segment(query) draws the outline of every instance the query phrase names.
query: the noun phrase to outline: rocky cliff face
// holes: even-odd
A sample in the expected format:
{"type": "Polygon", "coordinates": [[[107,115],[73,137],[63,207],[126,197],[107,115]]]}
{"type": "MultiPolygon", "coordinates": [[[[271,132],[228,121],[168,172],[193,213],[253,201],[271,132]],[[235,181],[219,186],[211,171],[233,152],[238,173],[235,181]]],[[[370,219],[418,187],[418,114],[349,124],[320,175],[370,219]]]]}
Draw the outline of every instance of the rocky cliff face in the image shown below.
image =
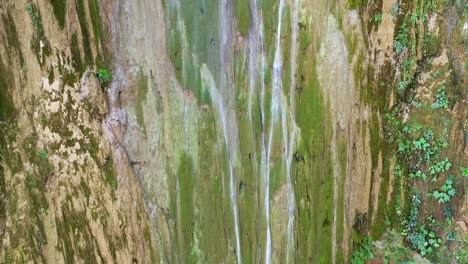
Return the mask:
{"type": "Polygon", "coordinates": [[[104,121],[109,114],[108,101],[94,72],[100,67],[109,63],[105,9],[96,1],[1,1],[1,9],[0,67],[1,97],[1,197],[0,231],[2,244],[1,259],[5,263],[45,262],[49,263],[102,262],[130,262],[133,258],[145,262],[151,260],[150,228],[149,219],[144,206],[142,193],[126,155],[112,139],[113,132],[108,130],[104,121]]]}
{"type": "Polygon", "coordinates": [[[381,0],[369,1],[233,0],[205,1],[177,0],[154,1],[88,0],[50,0],[46,1],[2,1],[0,26],[0,151],[0,219],[1,257],[7,263],[28,262],[105,263],[262,263],[362,263],[372,255],[378,260],[412,259],[442,263],[467,261],[464,186],[466,171],[465,129],[466,125],[465,80],[466,7],[459,1],[431,1],[381,0]]]}

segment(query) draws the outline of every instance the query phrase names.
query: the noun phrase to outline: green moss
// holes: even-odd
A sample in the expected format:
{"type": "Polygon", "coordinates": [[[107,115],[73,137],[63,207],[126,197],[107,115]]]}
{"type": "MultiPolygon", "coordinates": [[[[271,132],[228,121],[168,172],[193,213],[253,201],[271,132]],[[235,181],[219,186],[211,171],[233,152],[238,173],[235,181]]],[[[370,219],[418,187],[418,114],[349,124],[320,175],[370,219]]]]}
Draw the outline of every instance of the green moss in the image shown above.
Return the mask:
{"type": "Polygon", "coordinates": [[[194,226],[194,203],[193,199],[195,182],[194,179],[193,159],[186,153],[182,153],[179,162],[179,168],[170,184],[172,192],[171,193],[171,209],[172,213],[175,217],[176,232],[174,235],[177,247],[176,259],[184,263],[194,263],[190,253],[193,246],[194,226]]]}
{"type": "MultiPolygon", "coordinates": [[[[167,11],[166,15],[168,19],[167,44],[168,53],[175,70],[177,80],[181,83],[184,88],[192,90],[199,100],[202,96],[200,70],[200,66],[204,63],[207,65],[211,72],[218,73],[220,59],[219,56],[219,40],[218,35],[219,31],[218,24],[218,3],[211,1],[200,1],[182,0],[179,6],[183,6],[178,14],[175,3],[168,3],[167,11]]],[[[217,84],[219,76],[215,73],[214,77],[217,84]]]]}
{"type": "Polygon", "coordinates": [[[13,87],[13,76],[11,72],[3,63],[2,59],[0,54],[0,87],[2,87],[2,91],[0,94],[0,122],[4,122],[11,118],[16,111],[15,110],[13,99],[10,92],[13,87]]]}
{"type": "Polygon", "coordinates": [[[100,41],[102,40],[103,31],[103,27],[99,11],[99,5],[98,0],[88,0],[89,14],[90,14],[91,22],[93,26],[94,37],[95,43],[96,48],[99,48],[100,41]]]}
{"type": "Polygon", "coordinates": [[[39,10],[35,4],[32,4],[25,7],[31,18],[34,29],[34,33],[30,43],[31,48],[35,54],[38,61],[41,66],[45,65],[46,58],[51,55],[52,51],[49,42],[45,36],[41,15],[39,10]],[[42,48],[40,47],[42,42],[42,48]]]}
{"type": "Polygon", "coordinates": [[[45,226],[42,220],[42,214],[48,210],[49,206],[46,196],[47,191],[46,188],[46,184],[52,173],[52,166],[46,158],[42,158],[38,155],[39,151],[37,147],[37,135],[33,135],[25,139],[22,145],[22,148],[26,154],[30,163],[33,165],[33,171],[26,173],[25,182],[26,189],[30,204],[29,217],[35,221],[28,222],[29,227],[28,232],[29,243],[35,255],[40,257],[44,262],[45,260],[44,256],[42,253],[42,248],[47,242],[47,238],[45,230],[45,226]]]}
{"type": "MultiPolygon", "coordinates": [[[[11,199],[11,195],[7,192],[5,176],[5,170],[8,169],[14,174],[22,168],[21,156],[15,155],[12,143],[15,142],[16,120],[16,112],[13,101],[10,94],[13,84],[11,77],[10,70],[4,66],[3,62],[0,54],[0,87],[2,87],[2,92],[0,92],[0,170],[0,228],[4,229],[4,225],[8,212],[7,214],[8,203],[11,199]]],[[[10,237],[10,241],[14,243],[13,237],[10,237]]]]}
{"type": "Polygon", "coordinates": [[[79,212],[72,209],[70,204],[72,199],[70,195],[67,195],[67,200],[62,206],[61,210],[62,212],[62,219],[56,217],[55,221],[57,227],[57,231],[60,236],[58,236],[58,249],[64,256],[65,263],[73,263],[76,257],[80,258],[86,263],[97,263],[97,257],[94,253],[97,246],[95,240],[87,223],[87,220],[85,212],[79,212]]]}
{"type": "Polygon", "coordinates": [[[71,40],[71,45],[70,47],[71,51],[72,65],[78,72],[83,73],[85,69],[85,67],[82,62],[80,50],[78,42],[77,34],[73,32],[71,40]]]}
{"type": "Polygon", "coordinates": [[[138,75],[137,87],[136,96],[135,107],[135,111],[137,119],[137,121],[139,125],[143,130],[143,132],[146,137],[146,128],[144,118],[144,108],[143,104],[146,100],[146,98],[148,91],[148,79],[147,75],[146,77],[142,68],[140,68],[138,75]]]}
{"type": "Polygon", "coordinates": [[[194,214],[193,191],[195,182],[194,176],[193,161],[191,157],[187,154],[183,154],[180,160],[180,166],[178,171],[180,184],[180,194],[182,213],[182,222],[184,237],[184,247],[187,251],[183,253],[186,256],[187,262],[190,258],[190,250],[193,246],[194,218],[194,214]]]}
{"type": "Polygon", "coordinates": [[[304,157],[303,161],[295,160],[293,167],[297,210],[296,237],[298,241],[297,254],[299,263],[327,263],[331,256],[331,231],[333,220],[333,174],[331,154],[329,148],[330,139],[332,132],[331,119],[328,106],[324,104],[323,97],[315,69],[315,63],[313,55],[312,60],[308,59],[302,60],[299,63],[296,99],[296,122],[301,132],[296,151],[304,157]]]}
{"type": "MultiPolygon", "coordinates": [[[[10,47],[14,49],[16,52],[19,59],[20,65],[23,65],[25,61],[21,49],[21,44],[19,40],[17,31],[16,26],[14,22],[14,20],[9,11],[7,13],[2,15],[2,19],[5,31],[6,31],[7,37],[7,41],[10,47]]],[[[11,51],[6,54],[11,55],[11,51]]]]}
{"type": "Polygon", "coordinates": [[[348,5],[350,9],[359,9],[357,10],[361,11],[367,6],[368,2],[367,0],[348,0],[348,5]]]}
{"type": "MultiPolygon", "coordinates": [[[[378,165],[379,152],[382,154],[382,175],[376,176],[381,178],[378,201],[377,212],[373,212],[373,204],[377,201],[371,201],[369,216],[375,214],[375,219],[370,220],[375,224],[370,229],[372,236],[377,239],[381,237],[386,231],[387,227],[384,223],[393,217],[395,212],[391,207],[387,205],[387,196],[390,188],[389,173],[390,159],[385,157],[390,157],[392,152],[390,146],[387,145],[380,133],[379,122],[377,118],[373,114],[369,126],[371,143],[370,141],[372,164],[372,177],[375,177],[375,171],[378,165]]],[[[396,189],[396,183],[394,183],[393,191],[396,189]]],[[[373,178],[371,182],[375,182],[373,178]]]]}
{"type": "MultiPolygon", "coordinates": [[[[276,42],[274,40],[276,36],[278,16],[278,9],[279,5],[277,0],[261,0],[261,7],[263,16],[264,30],[264,35],[265,39],[264,40],[265,50],[271,52],[270,56],[274,54],[274,48],[276,42]]],[[[271,59],[273,57],[267,56],[271,59]]]]}
{"type": "Polygon", "coordinates": [[[244,36],[247,36],[250,26],[250,19],[249,4],[249,0],[237,0],[239,1],[235,1],[235,13],[239,32],[244,36]]]}
{"type": "Polygon", "coordinates": [[[83,193],[88,201],[89,201],[89,198],[91,194],[91,190],[88,185],[84,179],[81,179],[80,184],[80,188],[83,193]]]}
{"type": "MultiPolygon", "coordinates": [[[[345,137],[340,136],[337,141],[338,149],[338,157],[341,170],[341,174],[339,179],[337,183],[338,184],[337,189],[337,210],[336,237],[337,243],[344,240],[344,235],[343,237],[344,229],[344,222],[343,224],[345,213],[345,187],[344,189],[346,179],[347,157],[347,142],[345,137]]],[[[337,251],[336,262],[339,263],[344,263],[344,254],[343,249],[337,247],[337,251]]]]}
{"type": "MultiPolygon", "coordinates": [[[[369,18],[368,22],[367,29],[368,34],[370,34],[374,28],[377,30],[379,26],[380,22],[381,24],[383,14],[382,11],[389,11],[387,10],[382,10],[383,1],[381,0],[373,0],[372,2],[368,4],[367,13],[369,18]]],[[[390,15],[386,13],[385,15],[390,15]]]]}
{"type": "Polygon", "coordinates": [[[113,189],[116,189],[117,187],[117,180],[114,172],[113,159],[109,157],[106,161],[102,166],[102,168],[103,168],[106,181],[108,182],[113,189]]]}
{"type": "Polygon", "coordinates": [[[199,213],[197,218],[199,231],[203,235],[203,239],[200,239],[199,246],[201,250],[206,256],[205,262],[210,263],[219,263],[223,261],[228,253],[226,232],[229,224],[230,216],[225,213],[230,211],[230,205],[228,199],[224,193],[226,187],[223,183],[223,173],[221,170],[221,164],[222,159],[213,146],[216,141],[216,130],[212,111],[202,111],[198,128],[199,142],[199,150],[197,171],[196,192],[197,199],[196,204],[199,213]],[[212,241],[220,241],[213,245],[212,241]]]}
{"type": "Polygon", "coordinates": [[[440,40],[435,36],[428,34],[427,34],[423,40],[423,50],[424,56],[429,57],[431,57],[437,55],[439,51],[440,47],[440,40]]]}
{"type": "Polygon", "coordinates": [[[49,70],[48,79],[49,84],[52,84],[54,81],[55,80],[54,69],[52,66],[49,70]]]}
{"type": "Polygon", "coordinates": [[[60,28],[64,28],[66,13],[66,4],[67,0],[51,0],[51,1],[53,8],[54,14],[59,23],[60,28]]]}
{"type": "Polygon", "coordinates": [[[93,65],[94,63],[93,54],[90,41],[90,35],[89,30],[87,26],[88,24],[86,18],[86,14],[84,0],[77,0],[76,3],[76,8],[77,12],[82,35],[82,44],[84,52],[84,62],[86,65],[85,67],[89,65],[93,65]]]}
{"type": "Polygon", "coordinates": [[[62,78],[63,84],[65,84],[69,86],[73,87],[74,84],[78,82],[78,75],[71,70],[65,69],[62,72],[62,78]]]}

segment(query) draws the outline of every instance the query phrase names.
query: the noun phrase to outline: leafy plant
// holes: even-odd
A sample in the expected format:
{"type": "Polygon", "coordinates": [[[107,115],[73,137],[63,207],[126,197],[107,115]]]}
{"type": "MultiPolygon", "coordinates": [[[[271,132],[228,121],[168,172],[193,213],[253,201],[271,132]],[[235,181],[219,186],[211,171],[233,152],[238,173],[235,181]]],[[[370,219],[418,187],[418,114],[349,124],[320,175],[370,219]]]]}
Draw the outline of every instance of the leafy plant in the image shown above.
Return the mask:
{"type": "Polygon", "coordinates": [[[436,98],[432,106],[433,109],[444,108],[448,108],[449,102],[447,98],[446,88],[445,85],[445,81],[443,81],[440,88],[437,91],[436,98]]]}
{"type": "Polygon", "coordinates": [[[410,210],[408,218],[405,222],[405,227],[403,231],[403,235],[408,235],[414,227],[416,227],[418,223],[419,209],[421,202],[420,198],[421,198],[420,194],[414,194],[412,198],[412,206],[410,210]]]}
{"type": "Polygon", "coordinates": [[[379,13],[375,15],[373,20],[374,20],[375,23],[380,23],[382,20],[382,13],[379,13]]]}
{"type": "Polygon", "coordinates": [[[374,259],[374,255],[372,251],[372,247],[371,242],[372,244],[372,238],[370,237],[369,237],[362,239],[360,247],[356,250],[351,258],[350,263],[355,264],[364,264],[366,260],[374,259]]]}
{"type": "Polygon", "coordinates": [[[445,160],[439,161],[435,163],[429,167],[429,173],[432,175],[443,172],[448,171],[451,167],[452,165],[448,159],[447,157],[445,160]]]}
{"type": "Polygon", "coordinates": [[[468,167],[464,167],[460,168],[461,172],[463,177],[468,177],[468,167]]]}
{"type": "Polygon", "coordinates": [[[443,209],[444,211],[444,215],[447,219],[446,218],[448,226],[452,225],[453,221],[454,221],[454,217],[452,208],[451,208],[450,204],[445,204],[443,209]]]}
{"type": "Polygon", "coordinates": [[[396,16],[398,15],[399,11],[399,7],[400,7],[398,3],[396,3],[392,5],[390,12],[392,15],[392,20],[396,20],[396,16]]]}
{"type": "Polygon", "coordinates": [[[439,203],[445,203],[449,201],[451,197],[453,197],[456,193],[456,189],[454,189],[453,184],[455,179],[455,175],[450,175],[443,186],[442,186],[440,191],[436,190],[429,194],[431,196],[435,198],[436,199],[438,199],[439,203]]]}
{"type": "Polygon", "coordinates": [[[96,74],[97,77],[102,84],[107,84],[111,81],[112,77],[112,72],[106,69],[99,69],[97,73],[96,74]]]}
{"type": "Polygon", "coordinates": [[[442,241],[442,239],[438,237],[434,231],[426,229],[424,224],[421,227],[414,232],[408,234],[407,239],[411,244],[412,248],[415,249],[419,250],[421,255],[424,256],[429,253],[432,253],[434,249],[439,247],[442,241]]]}
{"type": "Polygon", "coordinates": [[[49,153],[45,150],[40,150],[38,153],[39,157],[42,159],[43,159],[47,158],[48,154],[49,153]]]}
{"type": "Polygon", "coordinates": [[[398,54],[400,53],[409,45],[410,41],[408,37],[409,31],[409,30],[405,21],[403,23],[399,32],[395,38],[394,45],[394,47],[396,51],[398,54]]]}

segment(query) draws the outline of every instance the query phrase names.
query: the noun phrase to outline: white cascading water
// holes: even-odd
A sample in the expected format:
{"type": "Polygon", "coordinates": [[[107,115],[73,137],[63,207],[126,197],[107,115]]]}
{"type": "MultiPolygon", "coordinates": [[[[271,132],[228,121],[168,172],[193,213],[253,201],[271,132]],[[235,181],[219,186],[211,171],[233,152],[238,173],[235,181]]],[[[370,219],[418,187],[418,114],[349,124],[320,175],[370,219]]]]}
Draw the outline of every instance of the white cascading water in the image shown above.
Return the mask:
{"type": "Polygon", "coordinates": [[[238,216],[236,178],[234,167],[237,157],[237,143],[233,139],[232,143],[229,135],[235,135],[237,132],[236,117],[232,109],[230,114],[227,111],[230,101],[232,86],[232,81],[227,66],[231,64],[232,57],[231,50],[232,37],[231,28],[231,4],[230,0],[221,0],[219,3],[219,27],[220,49],[220,95],[216,101],[220,112],[225,142],[228,154],[229,172],[229,184],[231,204],[233,213],[236,244],[236,249],[237,263],[242,264],[238,216]]]}
{"type": "MultiPolygon", "coordinates": [[[[272,88],[272,97],[270,113],[271,113],[270,128],[267,151],[267,156],[265,164],[266,167],[265,192],[264,202],[267,228],[266,244],[265,257],[265,264],[271,264],[272,242],[270,224],[270,202],[269,187],[271,150],[273,138],[274,126],[278,109],[282,103],[286,100],[282,96],[282,77],[281,40],[281,31],[282,13],[284,5],[284,1],[280,0],[278,11],[278,23],[277,32],[276,47],[273,67],[272,88]]],[[[283,108],[282,115],[283,122],[285,114],[283,108]]],[[[283,130],[283,139],[284,137],[284,128],[283,130]]]]}
{"type": "Polygon", "coordinates": [[[296,66],[297,46],[298,15],[300,6],[300,0],[295,0],[293,10],[292,34],[291,39],[291,68],[290,81],[291,79],[289,96],[290,102],[289,106],[290,108],[290,119],[292,128],[292,132],[290,134],[289,145],[287,149],[289,151],[285,153],[287,174],[288,194],[288,217],[287,236],[286,263],[289,263],[291,252],[294,257],[294,222],[295,202],[295,198],[291,176],[291,165],[293,157],[293,150],[297,128],[295,121],[295,84],[295,74],[296,66]]]}
{"type": "Polygon", "coordinates": [[[269,159],[265,134],[265,77],[266,59],[264,51],[264,37],[263,18],[261,8],[258,8],[257,0],[251,0],[252,16],[252,27],[249,34],[249,87],[248,110],[251,126],[253,125],[252,114],[252,103],[255,87],[259,87],[260,89],[259,93],[261,131],[260,141],[261,151],[261,160],[260,173],[264,186],[264,206],[265,212],[267,237],[266,240],[266,254],[265,259],[266,263],[271,263],[271,237],[269,221],[269,159]]]}
{"type": "Polygon", "coordinates": [[[204,63],[201,68],[202,78],[209,78],[205,81],[209,84],[211,99],[219,114],[219,118],[221,119],[221,125],[223,132],[224,143],[226,144],[229,167],[230,183],[230,190],[232,207],[234,218],[234,224],[236,239],[237,248],[236,251],[237,255],[238,263],[241,263],[240,241],[239,236],[238,220],[236,200],[236,192],[234,174],[234,170],[233,151],[232,153],[229,147],[231,143],[229,139],[228,132],[227,117],[227,113],[225,105],[223,98],[221,94],[216,87],[215,81],[209,70],[204,63]]]}
{"type": "MultiPolygon", "coordinates": [[[[255,90],[257,84],[264,88],[265,55],[263,45],[263,18],[261,9],[258,8],[257,0],[250,0],[252,17],[252,26],[249,32],[249,82],[248,103],[248,107],[249,119],[252,126],[252,111],[253,97],[255,90]]],[[[263,109],[261,109],[261,117],[264,114],[263,109]]],[[[260,102],[262,108],[264,101],[260,102]]],[[[262,93],[263,89],[259,92],[262,93]]],[[[263,127],[263,121],[262,124],[263,127]]]]}
{"type": "MultiPolygon", "coordinates": [[[[271,118],[267,143],[265,129],[265,76],[266,58],[264,52],[264,33],[262,12],[258,5],[257,0],[251,0],[252,15],[252,27],[249,33],[249,73],[248,112],[251,125],[253,124],[252,117],[253,100],[256,87],[260,87],[261,143],[261,173],[264,184],[264,206],[266,222],[266,238],[265,263],[270,264],[272,256],[272,240],[270,224],[270,164],[275,122],[280,114],[281,120],[282,137],[284,149],[284,158],[286,166],[286,174],[288,189],[288,222],[287,226],[286,263],[290,262],[290,255],[294,253],[294,222],[295,200],[291,177],[291,167],[293,156],[293,151],[297,129],[295,122],[294,110],[295,106],[294,100],[297,28],[298,22],[299,0],[294,0],[291,43],[291,63],[289,101],[288,108],[287,97],[283,92],[282,85],[281,31],[282,25],[282,15],[284,7],[284,0],[279,1],[277,33],[272,79],[273,83],[270,113],[271,118]]],[[[236,198],[236,183],[234,166],[236,157],[236,150],[231,147],[233,143],[230,139],[228,113],[229,92],[226,92],[231,82],[227,80],[221,67],[220,72],[220,86],[218,90],[214,79],[206,65],[201,65],[202,76],[208,76],[211,98],[219,113],[224,141],[228,152],[230,197],[234,221],[234,227],[236,242],[236,251],[237,263],[241,263],[241,254],[238,213],[236,198]]],[[[226,58],[231,39],[230,30],[230,3],[226,0],[222,0],[219,5],[220,55],[221,60],[220,67],[226,66],[226,58]]],[[[185,42],[185,27],[178,13],[178,29],[182,36],[182,41],[185,42]]],[[[187,56],[186,43],[182,43],[183,47],[183,57],[187,56]]],[[[183,80],[185,83],[185,65],[182,69],[183,80]]],[[[184,106],[184,119],[188,117],[184,106]]],[[[176,1],[177,12],[179,10],[179,2],[176,1]]]]}

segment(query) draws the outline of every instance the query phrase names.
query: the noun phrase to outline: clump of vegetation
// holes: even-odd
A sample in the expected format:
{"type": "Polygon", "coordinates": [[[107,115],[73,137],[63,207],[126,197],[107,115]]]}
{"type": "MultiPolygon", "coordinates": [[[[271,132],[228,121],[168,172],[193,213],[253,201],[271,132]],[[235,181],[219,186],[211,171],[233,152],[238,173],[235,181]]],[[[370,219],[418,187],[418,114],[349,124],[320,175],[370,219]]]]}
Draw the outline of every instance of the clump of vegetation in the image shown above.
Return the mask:
{"type": "Polygon", "coordinates": [[[380,23],[382,20],[382,13],[379,13],[375,15],[373,20],[374,20],[375,23],[380,23]]]}
{"type": "Polygon", "coordinates": [[[407,239],[411,244],[412,248],[419,250],[420,254],[423,256],[434,251],[434,249],[440,247],[442,239],[438,237],[434,231],[426,229],[424,225],[423,225],[414,231],[408,234],[407,239]]]}
{"type": "Polygon", "coordinates": [[[47,150],[40,150],[38,153],[39,157],[42,159],[43,159],[47,158],[48,154],[47,150]]]}
{"type": "MultiPolygon", "coordinates": [[[[418,221],[419,213],[419,209],[421,205],[421,197],[418,193],[412,196],[412,206],[407,220],[405,220],[405,227],[402,233],[410,244],[413,249],[419,250],[422,256],[433,252],[434,249],[439,247],[442,241],[441,238],[437,237],[435,232],[432,230],[428,230],[425,225],[419,225],[418,221]]],[[[436,222],[432,217],[429,225],[431,225],[436,222]]]]}
{"type": "Polygon", "coordinates": [[[374,258],[374,255],[372,251],[372,247],[371,242],[372,244],[372,239],[371,237],[367,237],[362,240],[360,245],[358,249],[356,250],[351,258],[350,263],[355,264],[364,264],[366,261],[374,258]]]}
{"type": "Polygon", "coordinates": [[[441,86],[437,91],[436,98],[432,106],[433,109],[444,108],[448,108],[449,102],[447,98],[446,88],[445,86],[445,82],[444,80],[441,84],[441,86]]]}
{"type": "Polygon", "coordinates": [[[396,73],[395,89],[398,93],[396,103],[386,115],[385,136],[388,143],[396,147],[395,156],[394,174],[396,178],[396,191],[393,198],[395,211],[395,215],[403,217],[404,221],[397,223],[400,232],[409,247],[436,263],[446,263],[442,256],[447,253],[447,248],[441,244],[446,236],[448,241],[453,241],[454,233],[449,233],[455,218],[450,200],[456,195],[457,191],[454,186],[457,177],[452,170],[453,165],[459,163],[459,159],[449,154],[449,138],[450,125],[454,118],[448,112],[444,111],[434,114],[433,109],[447,109],[450,105],[449,89],[448,84],[453,82],[448,80],[445,68],[439,67],[435,68],[431,61],[431,57],[436,55],[440,49],[438,38],[430,34],[426,23],[431,14],[441,10],[439,1],[427,0],[429,1],[414,1],[395,4],[391,9],[391,14],[397,25],[394,41],[395,58],[398,62],[396,73]],[[430,82],[438,83],[433,101],[426,101],[418,96],[416,77],[419,72],[430,72],[430,82]],[[440,185],[434,186],[440,179],[444,180],[440,185]],[[446,218],[442,222],[440,218],[446,218]]]}
{"type": "Polygon", "coordinates": [[[102,84],[106,85],[109,84],[112,78],[112,72],[106,69],[99,69],[97,73],[96,74],[97,77],[101,83],[102,84]]]}
{"type": "Polygon", "coordinates": [[[436,190],[428,195],[433,197],[439,201],[439,203],[445,203],[449,201],[451,197],[452,197],[456,194],[456,190],[453,186],[454,180],[455,180],[455,176],[454,175],[450,175],[446,180],[444,185],[442,186],[440,191],[436,190]]]}
{"type": "Polygon", "coordinates": [[[408,35],[409,33],[409,29],[406,22],[403,22],[399,32],[395,38],[394,42],[394,46],[395,50],[398,54],[402,53],[403,51],[407,46],[410,42],[408,35]]]}
{"type": "Polygon", "coordinates": [[[463,177],[468,177],[468,167],[463,167],[460,169],[463,177]]]}

